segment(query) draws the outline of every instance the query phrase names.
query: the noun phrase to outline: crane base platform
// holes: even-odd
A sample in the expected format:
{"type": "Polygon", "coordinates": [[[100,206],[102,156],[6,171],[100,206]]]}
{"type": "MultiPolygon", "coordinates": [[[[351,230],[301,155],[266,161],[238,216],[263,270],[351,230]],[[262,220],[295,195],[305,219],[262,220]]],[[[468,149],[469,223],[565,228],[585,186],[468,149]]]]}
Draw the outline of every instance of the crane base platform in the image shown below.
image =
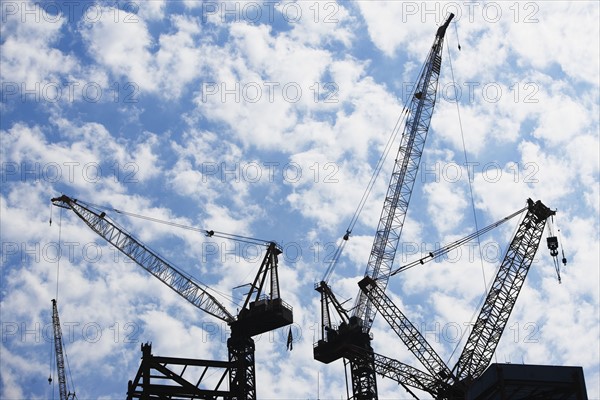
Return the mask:
{"type": "Polygon", "coordinates": [[[372,349],[370,344],[371,338],[369,334],[363,332],[360,326],[355,326],[351,327],[345,326],[340,326],[339,330],[330,329],[326,329],[326,340],[320,340],[313,346],[313,353],[314,359],[323,363],[328,364],[341,358],[352,358],[358,355],[372,354],[372,349]]]}
{"type": "Polygon", "coordinates": [[[293,323],[293,312],[292,307],[280,299],[276,299],[270,300],[266,299],[262,299],[249,303],[249,307],[241,310],[236,321],[231,324],[232,336],[242,335],[248,337],[250,337],[277,329],[281,327],[289,325],[293,323]]]}

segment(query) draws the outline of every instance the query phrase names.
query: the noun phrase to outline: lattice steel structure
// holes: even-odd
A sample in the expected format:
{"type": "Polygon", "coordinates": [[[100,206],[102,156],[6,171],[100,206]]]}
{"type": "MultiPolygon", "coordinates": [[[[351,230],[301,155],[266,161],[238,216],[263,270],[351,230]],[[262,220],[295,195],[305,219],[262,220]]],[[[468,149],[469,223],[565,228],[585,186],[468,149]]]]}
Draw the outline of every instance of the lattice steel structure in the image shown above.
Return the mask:
{"type": "MultiPolygon", "coordinates": [[[[366,277],[359,282],[359,287],[402,341],[428,371],[428,375],[419,375],[414,370],[410,373],[424,380],[428,378],[435,380],[433,385],[429,379],[425,385],[415,381],[410,375],[400,375],[403,384],[425,390],[437,399],[463,399],[471,386],[485,371],[489,364],[510,316],[540,243],[547,219],[556,213],[539,201],[535,202],[528,198],[526,213],[519,225],[500,266],[477,319],[455,367],[451,370],[417,329],[371,277],[366,277]]],[[[393,365],[389,360],[386,364],[393,365]]]]}
{"type": "MultiPolygon", "coordinates": [[[[434,41],[418,79],[413,96],[407,109],[408,114],[402,135],[374,240],[364,276],[371,277],[382,290],[386,288],[406,215],[435,104],[442,59],[442,52],[445,33],[454,15],[451,14],[444,24],[438,28],[434,41]]],[[[368,297],[359,291],[352,316],[339,327],[332,327],[330,317],[324,318],[329,325],[323,327],[329,331],[319,340],[314,349],[314,359],[327,363],[351,354],[350,348],[359,348],[368,353],[372,353],[370,330],[376,311],[368,297]]],[[[353,398],[359,400],[377,399],[376,373],[373,362],[369,361],[372,357],[357,359],[350,358],[353,398]]],[[[322,308],[333,302],[326,298],[332,293],[323,288],[329,284],[325,281],[320,283],[317,289],[321,294],[322,308]]]]}
{"type": "MultiPolygon", "coordinates": [[[[229,397],[233,399],[256,399],[255,350],[253,336],[291,324],[293,320],[293,309],[279,297],[278,257],[283,251],[273,242],[266,243],[267,251],[241,310],[235,317],[204,288],[198,284],[189,276],[172,265],[157,253],[146,246],[114,222],[108,219],[105,212],[93,209],[83,202],[63,195],[51,200],[53,204],[71,210],[95,232],[144,269],[199,309],[227,323],[231,328],[231,335],[227,343],[230,364],[229,377],[229,397]],[[267,281],[269,291],[266,295],[267,281]]],[[[154,386],[146,385],[146,395],[154,395],[154,386]]]]}

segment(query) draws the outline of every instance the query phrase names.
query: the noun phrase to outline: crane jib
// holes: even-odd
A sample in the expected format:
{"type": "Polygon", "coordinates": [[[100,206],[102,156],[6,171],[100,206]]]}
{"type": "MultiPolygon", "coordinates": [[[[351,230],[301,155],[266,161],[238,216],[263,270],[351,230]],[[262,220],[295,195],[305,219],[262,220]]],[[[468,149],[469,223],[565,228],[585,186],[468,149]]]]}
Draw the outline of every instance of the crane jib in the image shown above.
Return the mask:
{"type": "Polygon", "coordinates": [[[461,379],[471,379],[476,378],[484,372],[491,360],[530,268],[539,245],[547,219],[556,214],[540,201],[534,202],[528,198],[528,211],[519,226],[508,248],[489,291],[463,350],[455,367],[456,375],[461,379]]]}
{"type": "MultiPolygon", "coordinates": [[[[385,199],[371,251],[364,276],[372,277],[381,289],[385,290],[392,268],[405,219],[412,193],[431,120],[436,100],[438,81],[442,63],[443,33],[453,17],[451,14],[445,24],[439,29],[423,70],[420,76],[409,106],[410,113],[407,119],[385,199]]],[[[367,296],[360,290],[355,303],[353,314],[363,326],[363,330],[368,332],[375,316],[376,312],[367,296]]]]}
{"type": "Polygon", "coordinates": [[[78,203],[76,199],[72,199],[65,195],[51,199],[52,203],[58,206],[69,208],[95,232],[128,257],[198,308],[230,324],[235,321],[235,317],[209,293],[195,282],[191,278],[174,267],[160,256],[137,240],[130,234],[107,219],[103,213],[97,213],[78,203]]]}

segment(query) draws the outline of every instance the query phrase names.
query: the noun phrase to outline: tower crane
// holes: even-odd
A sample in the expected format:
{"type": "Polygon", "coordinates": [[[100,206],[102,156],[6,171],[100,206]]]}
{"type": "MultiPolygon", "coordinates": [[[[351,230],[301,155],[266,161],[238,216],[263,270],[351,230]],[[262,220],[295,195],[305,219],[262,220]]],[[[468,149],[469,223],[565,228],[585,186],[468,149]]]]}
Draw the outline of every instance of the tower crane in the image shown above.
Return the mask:
{"type": "MultiPolygon", "coordinates": [[[[437,30],[434,41],[420,75],[408,108],[408,113],[383,206],[364,276],[371,278],[382,291],[386,288],[402,230],[435,104],[439,77],[441,68],[444,36],[454,14],[450,14],[446,21],[437,30]]],[[[376,399],[377,395],[375,363],[371,342],[370,330],[376,311],[369,299],[363,292],[359,291],[351,317],[337,328],[331,325],[330,317],[322,319],[328,324],[323,329],[324,334],[314,347],[314,358],[320,362],[329,363],[340,358],[347,358],[350,362],[353,395],[355,399],[376,399]],[[356,347],[363,349],[371,357],[355,357],[350,349],[356,347]]],[[[327,297],[333,292],[327,289],[328,283],[325,278],[315,288],[321,295],[322,310],[334,302],[327,297]]],[[[343,239],[348,239],[349,231],[343,239]]]]}
{"type": "MultiPolygon", "coordinates": [[[[498,344],[536,253],[548,218],[556,214],[540,201],[535,202],[528,198],[527,203],[527,212],[520,224],[507,250],[460,357],[452,370],[446,365],[425,338],[392,301],[374,279],[368,276],[359,282],[359,286],[389,325],[426,369],[429,376],[434,378],[437,384],[418,387],[427,391],[437,399],[462,399],[470,386],[487,368],[498,344]]],[[[416,387],[411,380],[403,379],[403,383],[409,386],[416,387]]]]}
{"type": "MultiPolygon", "coordinates": [[[[59,396],[60,400],[67,400],[76,398],[75,392],[67,392],[67,384],[65,370],[65,366],[63,350],[62,334],[56,300],[52,298],[52,317],[54,341],[55,353],[59,386],[59,396]]],[[[50,384],[52,379],[48,378],[50,384]]]]}
{"type": "MultiPolygon", "coordinates": [[[[255,354],[254,336],[291,324],[293,320],[293,309],[279,297],[278,256],[282,251],[276,243],[257,241],[268,248],[242,308],[236,316],[231,313],[212,295],[189,276],[178,269],[107,217],[105,212],[92,209],[91,205],[64,195],[50,199],[54,205],[71,210],[95,232],[125,255],[189,302],[201,310],[227,323],[231,329],[231,335],[227,342],[229,357],[229,390],[231,399],[256,399],[255,354]],[[269,292],[264,293],[267,285],[269,292]]],[[[189,398],[198,398],[199,392],[189,392],[189,398]]],[[[213,399],[215,393],[201,393],[213,399]]],[[[213,236],[215,231],[206,231],[207,236],[213,236]]]]}

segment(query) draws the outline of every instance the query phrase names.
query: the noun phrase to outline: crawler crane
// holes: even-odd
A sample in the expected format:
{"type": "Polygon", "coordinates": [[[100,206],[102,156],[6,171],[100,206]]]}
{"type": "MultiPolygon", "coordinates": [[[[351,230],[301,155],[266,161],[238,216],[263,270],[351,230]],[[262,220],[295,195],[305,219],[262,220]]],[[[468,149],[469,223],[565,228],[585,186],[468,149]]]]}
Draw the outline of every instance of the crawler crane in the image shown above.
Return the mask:
{"type": "MultiPolygon", "coordinates": [[[[403,226],[435,104],[439,77],[441,68],[444,36],[454,14],[450,14],[444,24],[437,29],[434,41],[417,83],[408,108],[408,114],[384,203],[365,273],[365,276],[373,280],[380,290],[384,291],[387,285],[403,226]]],[[[365,293],[359,291],[354,308],[353,315],[349,317],[336,307],[335,311],[343,322],[337,327],[333,326],[328,307],[335,304],[326,277],[314,288],[321,294],[322,314],[322,336],[314,348],[314,359],[324,363],[329,363],[340,358],[347,358],[350,364],[353,398],[362,400],[377,399],[376,372],[376,361],[371,344],[370,330],[376,311],[371,301],[365,293]],[[363,356],[355,356],[358,348],[363,356]]],[[[350,231],[343,238],[348,239],[350,231]]]]}
{"type": "MultiPolygon", "coordinates": [[[[428,372],[419,371],[421,375],[413,373],[406,377],[400,376],[397,380],[404,385],[424,390],[437,399],[457,399],[472,398],[467,396],[471,387],[484,372],[490,363],[534,258],[537,250],[548,218],[556,213],[539,201],[535,202],[528,198],[526,208],[527,212],[520,224],[507,250],[463,350],[454,368],[450,369],[418,330],[384,292],[372,277],[366,277],[358,283],[361,289],[407,347],[424,366],[428,372]],[[420,375],[418,380],[408,378],[420,375]]],[[[393,360],[388,362],[388,370],[396,371],[393,360]]],[[[550,392],[544,392],[542,387],[540,398],[548,398],[550,392]]]]}
{"type": "MultiPolygon", "coordinates": [[[[266,246],[267,250],[261,265],[243,305],[238,314],[234,316],[212,295],[189,276],[173,266],[162,257],[139,241],[107,217],[105,213],[81,201],[63,195],[51,200],[54,205],[71,210],[95,232],[140,266],[199,309],[227,323],[231,329],[231,335],[227,342],[229,357],[228,362],[224,362],[168,358],[169,362],[161,363],[151,356],[149,344],[141,347],[147,362],[137,375],[135,380],[129,384],[128,398],[166,398],[174,395],[184,399],[213,398],[256,399],[255,352],[253,336],[291,324],[293,320],[292,308],[279,297],[278,256],[283,251],[273,242],[255,241],[266,246]],[[195,383],[188,382],[182,375],[169,370],[165,367],[167,363],[186,366],[193,365],[222,368],[229,376],[229,390],[219,390],[221,381],[216,389],[201,389],[202,377],[195,383]],[[159,368],[161,373],[175,385],[152,384],[149,368],[151,364],[159,368]],[[269,294],[264,294],[265,286],[269,286],[269,294]]],[[[213,230],[205,233],[210,236],[216,235],[213,230]]],[[[232,237],[221,233],[221,237],[232,237]]]]}

